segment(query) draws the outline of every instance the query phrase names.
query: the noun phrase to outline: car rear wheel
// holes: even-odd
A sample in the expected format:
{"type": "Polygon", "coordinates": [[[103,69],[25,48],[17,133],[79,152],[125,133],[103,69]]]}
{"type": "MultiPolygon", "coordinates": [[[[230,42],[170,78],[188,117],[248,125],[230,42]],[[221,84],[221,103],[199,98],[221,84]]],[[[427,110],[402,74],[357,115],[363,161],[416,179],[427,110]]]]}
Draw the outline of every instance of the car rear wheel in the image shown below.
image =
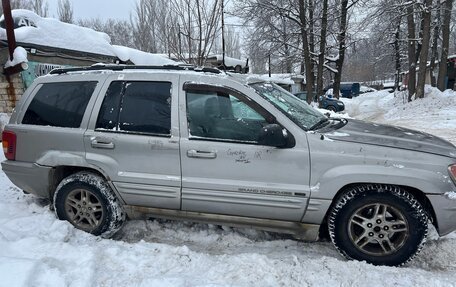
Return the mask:
{"type": "Polygon", "coordinates": [[[333,106],[329,106],[325,109],[335,112],[337,112],[337,109],[333,106]]]}
{"type": "Polygon", "coordinates": [[[107,238],[111,236],[121,228],[125,219],[125,214],[120,203],[105,180],[101,177],[95,174],[88,172],[80,172],[63,179],[57,188],[54,197],[54,206],[56,214],[59,219],[68,221],[77,228],[87,232],[107,238]]]}
{"type": "Polygon", "coordinates": [[[353,188],[340,197],[329,214],[328,227],[332,242],[342,255],[349,259],[354,259],[378,265],[396,266],[404,264],[413,258],[421,249],[427,235],[427,223],[428,219],[425,211],[419,202],[408,192],[398,186],[376,185],[360,185],[353,188]]]}

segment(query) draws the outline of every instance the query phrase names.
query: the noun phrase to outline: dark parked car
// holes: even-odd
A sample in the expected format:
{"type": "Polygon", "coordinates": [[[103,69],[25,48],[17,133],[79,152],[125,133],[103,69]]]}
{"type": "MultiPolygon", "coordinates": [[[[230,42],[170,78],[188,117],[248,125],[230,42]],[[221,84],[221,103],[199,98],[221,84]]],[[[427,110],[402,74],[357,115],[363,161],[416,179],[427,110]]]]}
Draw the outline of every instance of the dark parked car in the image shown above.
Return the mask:
{"type": "MultiPolygon", "coordinates": [[[[344,103],[342,101],[332,98],[325,96],[320,96],[319,101],[319,107],[325,109],[336,112],[344,111],[345,107],[344,103]]],[[[300,99],[306,101],[307,99],[307,93],[306,91],[303,91],[293,94],[300,99]]],[[[317,97],[315,95],[315,102],[317,97]]]]}
{"type": "MultiPolygon", "coordinates": [[[[340,97],[347,98],[351,98],[359,96],[360,92],[360,83],[356,82],[343,82],[341,83],[340,84],[340,97]]],[[[331,84],[324,89],[325,94],[328,90],[333,88],[333,85],[331,84]]]]}

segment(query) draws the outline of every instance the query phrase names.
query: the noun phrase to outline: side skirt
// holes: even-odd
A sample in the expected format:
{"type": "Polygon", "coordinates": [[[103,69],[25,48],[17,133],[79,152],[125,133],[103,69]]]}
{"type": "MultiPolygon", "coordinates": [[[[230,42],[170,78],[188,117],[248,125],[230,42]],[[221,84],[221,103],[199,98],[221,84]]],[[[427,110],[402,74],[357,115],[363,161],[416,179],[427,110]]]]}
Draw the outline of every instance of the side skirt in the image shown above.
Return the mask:
{"type": "Polygon", "coordinates": [[[308,241],[317,241],[318,239],[320,225],[313,224],[265,219],[216,214],[212,214],[186,211],[154,208],[128,205],[124,205],[124,209],[130,219],[142,219],[157,218],[175,220],[183,220],[220,225],[242,228],[253,228],[273,232],[291,234],[298,239],[308,241]]]}

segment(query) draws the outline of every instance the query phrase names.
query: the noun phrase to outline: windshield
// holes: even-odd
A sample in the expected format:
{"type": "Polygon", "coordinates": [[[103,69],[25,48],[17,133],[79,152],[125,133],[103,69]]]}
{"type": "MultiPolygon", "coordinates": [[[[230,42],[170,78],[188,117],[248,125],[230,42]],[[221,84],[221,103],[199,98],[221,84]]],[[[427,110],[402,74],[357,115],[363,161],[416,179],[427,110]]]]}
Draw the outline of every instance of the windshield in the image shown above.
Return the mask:
{"type": "Polygon", "coordinates": [[[295,123],[305,130],[309,130],[317,127],[322,123],[327,121],[327,118],[322,114],[314,109],[305,102],[296,97],[276,84],[268,82],[263,82],[261,83],[255,83],[250,85],[257,91],[257,93],[272,104],[295,123]]]}

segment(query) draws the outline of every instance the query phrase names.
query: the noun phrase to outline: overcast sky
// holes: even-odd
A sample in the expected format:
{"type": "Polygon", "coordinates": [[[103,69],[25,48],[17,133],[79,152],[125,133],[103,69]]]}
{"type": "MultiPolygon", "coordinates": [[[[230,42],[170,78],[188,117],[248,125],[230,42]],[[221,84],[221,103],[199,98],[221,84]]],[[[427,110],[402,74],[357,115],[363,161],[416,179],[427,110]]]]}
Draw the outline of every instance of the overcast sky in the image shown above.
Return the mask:
{"type": "MultiPolygon", "coordinates": [[[[75,19],[92,18],[101,18],[105,19],[108,18],[129,19],[131,10],[133,11],[135,4],[137,0],[70,0],[73,6],[74,14],[75,19]]],[[[57,16],[57,6],[58,0],[46,0],[49,4],[50,11],[50,16],[57,16]]]]}

